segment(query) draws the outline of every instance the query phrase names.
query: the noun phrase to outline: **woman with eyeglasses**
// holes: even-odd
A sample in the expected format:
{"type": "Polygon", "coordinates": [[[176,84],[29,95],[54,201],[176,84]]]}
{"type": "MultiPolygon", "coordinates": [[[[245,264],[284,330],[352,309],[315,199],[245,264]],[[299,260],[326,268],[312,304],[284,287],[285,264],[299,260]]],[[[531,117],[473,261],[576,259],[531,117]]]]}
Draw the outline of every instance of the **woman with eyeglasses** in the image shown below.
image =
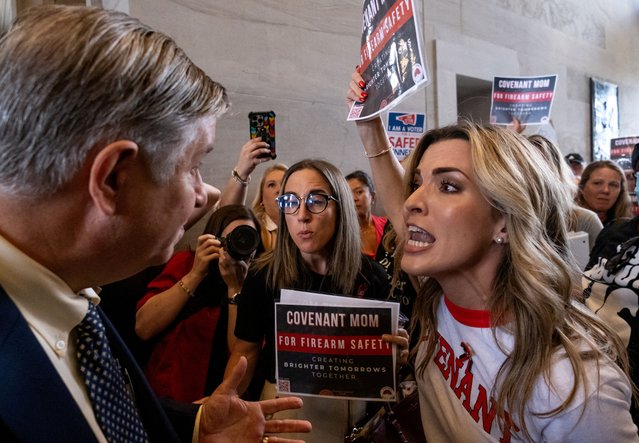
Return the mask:
{"type": "MultiPolygon", "coordinates": [[[[350,188],[340,170],[330,163],[320,160],[303,160],[290,167],[283,177],[281,194],[278,198],[279,214],[279,231],[274,250],[263,255],[250,270],[238,299],[235,345],[226,369],[232,368],[241,355],[245,355],[249,362],[247,373],[239,388],[240,392],[246,388],[254,373],[263,374],[266,379],[262,398],[275,397],[275,332],[274,303],[280,299],[280,289],[293,289],[333,294],[342,294],[360,298],[386,299],[389,290],[388,279],[382,267],[361,253],[359,225],[350,188]]],[[[313,422],[313,432],[302,437],[309,442],[342,441],[347,429],[358,417],[353,409],[356,402],[308,397],[300,414],[313,422]]],[[[386,335],[381,338],[401,346],[404,358],[408,343],[406,331],[400,330],[400,335],[386,335]]]]}

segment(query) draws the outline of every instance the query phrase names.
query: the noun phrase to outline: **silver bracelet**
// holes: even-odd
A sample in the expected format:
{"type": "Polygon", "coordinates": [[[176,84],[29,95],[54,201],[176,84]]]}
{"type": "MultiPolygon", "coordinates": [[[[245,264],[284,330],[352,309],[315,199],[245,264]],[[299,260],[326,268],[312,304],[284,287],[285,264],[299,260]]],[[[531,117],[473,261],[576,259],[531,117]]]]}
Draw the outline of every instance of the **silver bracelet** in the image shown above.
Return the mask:
{"type": "Polygon", "coordinates": [[[241,185],[246,187],[249,184],[251,179],[250,175],[245,179],[247,180],[242,179],[238,172],[237,171],[235,167],[232,171],[232,177],[241,185]]]}

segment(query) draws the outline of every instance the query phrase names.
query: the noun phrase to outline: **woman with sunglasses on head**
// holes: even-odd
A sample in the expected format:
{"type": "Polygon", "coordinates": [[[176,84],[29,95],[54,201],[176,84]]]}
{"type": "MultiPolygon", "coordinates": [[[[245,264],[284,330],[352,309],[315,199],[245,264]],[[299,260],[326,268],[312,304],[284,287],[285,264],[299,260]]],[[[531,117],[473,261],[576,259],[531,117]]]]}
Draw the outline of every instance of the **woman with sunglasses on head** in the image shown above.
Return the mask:
{"type": "MultiPolygon", "coordinates": [[[[359,226],[350,188],[338,168],[323,160],[303,160],[291,166],[283,177],[281,195],[277,198],[280,210],[278,234],[275,249],[263,255],[250,270],[238,299],[238,312],[235,332],[236,342],[227,367],[227,372],[243,354],[248,358],[249,366],[244,380],[238,390],[245,389],[254,373],[263,374],[266,380],[262,398],[273,398],[275,394],[275,334],[274,303],[280,299],[280,289],[293,289],[351,296],[361,298],[386,299],[389,289],[387,277],[383,268],[361,253],[359,226]]],[[[349,425],[348,419],[357,420],[352,411],[352,401],[308,397],[301,414],[313,422],[313,432],[302,437],[308,442],[341,441],[349,425]]],[[[405,351],[407,344],[407,334],[401,329],[399,335],[384,335],[382,339],[398,345],[405,351]]]]}
{"type": "MultiPolygon", "coordinates": [[[[536,442],[639,441],[629,410],[633,391],[628,377],[629,359],[620,338],[580,302],[577,283],[578,270],[567,245],[567,230],[572,198],[537,148],[523,137],[508,129],[469,122],[428,131],[412,153],[402,186],[400,169],[393,175],[379,175],[384,168],[391,169],[395,163],[384,150],[389,144],[380,118],[356,123],[379,189],[396,189],[381,198],[385,205],[403,203],[403,270],[414,276],[428,276],[420,288],[413,313],[413,324],[419,328],[421,341],[410,354],[414,357],[424,435],[428,443],[460,442],[532,441],[536,442]]],[[[360,74],[353,73],[347,96],[350,101],[365,100],[361,86],[366,86],[360,74]]]]}

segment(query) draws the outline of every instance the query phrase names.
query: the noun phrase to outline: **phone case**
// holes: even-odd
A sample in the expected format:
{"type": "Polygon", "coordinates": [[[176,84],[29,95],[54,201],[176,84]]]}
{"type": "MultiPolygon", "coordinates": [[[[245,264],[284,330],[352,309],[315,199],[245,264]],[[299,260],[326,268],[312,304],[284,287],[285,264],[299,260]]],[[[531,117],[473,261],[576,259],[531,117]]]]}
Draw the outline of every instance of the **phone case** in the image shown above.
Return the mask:
{"type": "Polygon", "coordinates": [[[274,160],[276,157],[275,122],[276,114],[272,111],[268,111],[264,112],[250,112],[248,116],[249,117],[250,131],[250,138],[261,137],[263,141],[269,144],[271,153],[270,155],[274,160]]]}

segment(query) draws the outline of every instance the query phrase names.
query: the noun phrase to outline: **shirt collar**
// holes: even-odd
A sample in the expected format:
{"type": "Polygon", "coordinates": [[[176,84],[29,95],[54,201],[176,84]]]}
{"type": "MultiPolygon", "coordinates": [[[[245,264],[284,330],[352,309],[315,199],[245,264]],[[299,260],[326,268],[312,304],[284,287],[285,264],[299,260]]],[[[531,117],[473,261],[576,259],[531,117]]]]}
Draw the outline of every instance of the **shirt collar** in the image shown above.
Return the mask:
{"type": "Polygon", "coordinates": [[[265,212],[264,214],[264,218],[263,220],[265,229],[270,232],[277,230],[278,226],[265,212]]]}
{"type": "Polygon", "coordinates": [[[0,235],[0,283],[25,318],[30,327],[59,355],[64,355],[68,347],[69,335],[72,329],[79,324],[86,314],[88,309],[87,298],[96,305],[100,299],[96,292],[90,288],[84,289],[76,293],[59,277],[24,253],[0,235]]]}
{"type": "Polygon", "coordinates": [[[491,326],[490,315],[490,311],[482,310],[475,310],[464,308],[453,303],[449,298],[444,295],[444,299],[446,306],[453,317],[459,322],[467,326],[478,328],[488,328],[491,326]]]}

